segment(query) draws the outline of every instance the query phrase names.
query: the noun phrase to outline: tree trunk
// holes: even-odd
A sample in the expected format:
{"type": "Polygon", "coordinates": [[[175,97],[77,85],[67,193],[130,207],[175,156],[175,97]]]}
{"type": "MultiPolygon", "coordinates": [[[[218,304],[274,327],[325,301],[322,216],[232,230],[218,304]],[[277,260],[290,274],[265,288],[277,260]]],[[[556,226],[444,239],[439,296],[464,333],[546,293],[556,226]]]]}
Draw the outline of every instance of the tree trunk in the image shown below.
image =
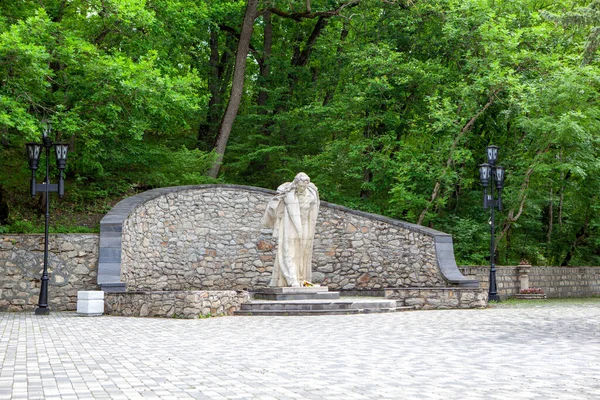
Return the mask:
{"type": "Polygon", "coordinates": [[[260,65],[261,84],[263,85],[258,95],[257,103],[259,107],[259,114],[267,114],[263,107],[265,106],[268,99],[268,93],[264,88],[269,76],[269,60],[271,55],[273,35],[271,12],[267,10],[263,15],[264,25],[263,53],[262,62],[260,65]]]}
{"type": "MultiPolygon", "coordinates": [[[[299,78],[295,67],[305,67],[309,62],[311,53],[318,38],[320,36],[328,22],[328,20],[323,17],[319,17],[304,45],[301,47],[300,38],[296,42],[294,49],[294,53],[292,57],[291,64],[292,68],[288,76],[290,82],[290,86],[286,96],[291,97],[298,82],[299,78]]],[[[283,102],[282,104],[287,104],[287,102],[283,102]]]]}
{"type": "MultiPolygon", "coordinates": [[[[373,177],[373,175],[372,171],[365,167],[363,170],[363,182],[364,184],[368,184],[372,181],[373,177]]],[[[366,199],[370,197],[371,195],[371,190],[366,188],[362,187],[360,193],[360,198],[362,199],[366,199]]]]}
{"type": "Polygon", "coordinates": [[[568,266],[574,255],[580,242],[584,241],[589,235],[589,231],[588,231],[590,215],[589,210],[588,210],[585,222],[583,226],[579,230],[576,235],[575,239],[568,252],[563,260],[560,264],[561,268],[562,267],[568,266]]]}
{"type": "Polygon", "coordinates": [[[220,79],[220,70],[219,39],[219,30],[215,27],[211,27],[209,43],[210,51],[208,82],[208,88],[210,93],[210,97],[208,105],[208,111],[205,123],[201,124],[198,131],[198,148],[204,143],[209,146],[214,143],[215,138],[218,125],[218,120],[220,113],[219,107],[221,102],[220,79]]]}
{"type": "MultiPolygon", "coordinates": [[[[340,63],[336,63],[336,73],[334,77],[334,81],[331,86],[329,90],[327,91],[323,102],[323,106],[325,106],[332,101],[339,79],[340,63]]],[[[343,24],[342,30],[340,36],[340,41],[336,53],[339,58],[343,51],[342,43],[345,42],[349,32],[348,25],[348,20],[345,20],[343,24]]]]}
{"type": "Polygon", "coordinates": [[[550,199],[549,201],[548,220],[547,244],[547,249],[549,250],[551,242],[553,230],[553,220],[554,216],[553,207],[554,207],[553,200],[553,189],[551,186],[549,195],[550,199]]]}
{"type": "Polygon", "coordinates": [[[8,222],[9,212],[9,207],[8,203],[4,198],[3,192],[4,192],[3,188],[0,184],[0,225],[5,224],[8,222]]]}
{"type": "Polygon", "coordinates": [[[249,51],[250,41],[252,35],[254,20],[257,12],[258,0],[248,0],[248,1],[237,50],[233,77],[230,97],[223,117],[220,125],[215,147],[217,157],[208,175],[214,178],[218,176],[223,157],[232,128],[239,109],[243,92],[245,75],[246,59],[249,51]]]}
{"type": "Polygon", "coordinates": [[[292,66],[300,66],[302,67],[307,65],[311,54],[318,37],[319,37],[323,30],[326,26],[329,20],[323,17],[319,17],[305,45],[303,50],[301,50],[298,42],[292,59],[292,66]]]}

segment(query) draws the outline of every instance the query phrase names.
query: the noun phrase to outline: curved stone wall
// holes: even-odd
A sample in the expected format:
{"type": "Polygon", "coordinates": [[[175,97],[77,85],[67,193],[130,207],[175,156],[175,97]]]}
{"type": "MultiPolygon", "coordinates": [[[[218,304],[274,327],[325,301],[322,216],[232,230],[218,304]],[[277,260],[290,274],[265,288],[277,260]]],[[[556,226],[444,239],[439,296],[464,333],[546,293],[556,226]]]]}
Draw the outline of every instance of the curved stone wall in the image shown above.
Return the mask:
{"type": "MultiPolygon", "coordinates": [[[[269,229],[261,228],[260,221],[267,202],[276,192],[264,189],[229,185],[201,185],[158,189],[127,199],[127,205],[119,205],[107,215],[101,224],[99,283],[108,286],[126,283],[128,290],[200,290],[255,289],[266,286],[269,281],[277,244],[269,229]],[[103,237],[104,232],[111,233],[111,237],[103,237]],[[119,236],[121,240],[120,247],[116,247],[119,236]],[[117,271],[120,275],[120,282],[116,281],[117,271]],[[103,248],[103,242],[112,246],[103,248]],[[122,225],[122,233],[116,230],[122,225]]],[[[378,289],[389,287],[442,287],[454,284],[476,286],[478,281],[465,279],[457,268],[454,260],[451,236],[423,227],[322,202],[316,229],[313,259],[313,279],[333,290],[378,289]]]]}

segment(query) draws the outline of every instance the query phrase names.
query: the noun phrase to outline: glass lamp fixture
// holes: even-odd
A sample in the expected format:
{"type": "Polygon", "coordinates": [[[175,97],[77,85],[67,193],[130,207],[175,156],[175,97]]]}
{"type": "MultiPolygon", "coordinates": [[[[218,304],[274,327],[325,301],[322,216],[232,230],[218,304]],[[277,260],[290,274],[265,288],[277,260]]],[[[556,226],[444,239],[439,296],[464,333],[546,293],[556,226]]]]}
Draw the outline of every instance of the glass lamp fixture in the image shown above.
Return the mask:
{"type": "Polygon", "coordinates": [[[488,163],[493,166],[496,162],[498,157],[498,151],[499,147],[494,145],[491,145],[486,148],[488,163]]]}
{"type": "Polygon", "coordinates": [[[52,130],[52,127],[51,122],[45,119],[41,121],[43,126],[42,131],[43,138],[47,138],[52,130]]]}
{"type": "Polygon", "coordinates": [[[67,157],[68,149],[68,144],[62,144],[58,143],[54,145],[55,147],[55,151],[57,167],[59,169],[58,192],[59,197],[62,198],[64,195],[64,183],[63,172],[66,166],[67,157]]]}
{"type": "Polygon", "coordinates": [[[68,144],[59,144],[55,144],[56,163],[59,170],[64,170],[66,166],[67,157],[68,149],[68,144]]]}
{"type": "Polygon", "coordinates": [[[480,177],[481,183],[482,184],[484,188],[488,186],[490,178],[491,178],[491,169],[492,171],[490,164],[484,163],[479,166],[480,177]]]}
{"type": "Polygon", "coordinates": [[[26,143],[26,147],[28,156],[29,166],[32,171],[36,171],[38,168],[40,156],[41,154],[42,144],[38,143],[26,143]]]}
{"type": "Polygon", "coordinates": [[[499,190],[503,188],[503,185],[505,177],[505,168],[501,166],[496,166],[495,169],[495,174],[496,186],[499,190]]]}

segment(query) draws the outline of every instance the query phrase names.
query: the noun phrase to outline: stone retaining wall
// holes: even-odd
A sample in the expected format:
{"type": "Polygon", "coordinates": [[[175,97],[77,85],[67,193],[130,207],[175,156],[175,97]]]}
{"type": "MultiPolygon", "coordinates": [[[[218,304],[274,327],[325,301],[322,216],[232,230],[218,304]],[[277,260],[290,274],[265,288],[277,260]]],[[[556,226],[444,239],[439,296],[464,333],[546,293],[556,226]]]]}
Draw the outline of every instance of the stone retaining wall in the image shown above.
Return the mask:
{"type": "MultiPolygon", "coordinates": [[[[76,310],[77,292],[81,290],[99,290],[97,283],[98,235],[90,234],[54,234],[49,236],[49,256],[48,260],[49,278],[49,306],[52,311],[76,310]]],[[[33,311],[38,302],[43,265],[44,249],[44,235],[0,235],[0,311],[33,311]]]]}
{"type": "MultiPolygon", "coordinates": [[[[594,296],[600,296],[600,267],[557,267],[539,266],[537,267],[529,267],[528,277],[529,281],[529,287],[541,287],[549,298],[587,297],[594,296]]],[[[501,299],[513,297],[520,291],[519,266],[498,266],[496,274],[497,289],[501,299]]],[[[489,266],[467,266],[459,268],[464,275],[473,279],[477,279],[481,282],[482,288],[489,289],[489,266]]]]}
{"type": "Polygon", "coordinates": [[[486,289],[458,288],[394,288],[385,290],[385,298],[396,300],[401,304],[408,306],[413,306],[417,309],[421,309],[425,310],[432,309],[480,308],[485,308],[487,305],[488,294],[486,289]]]}
{"type": "MultiPolygon", "coordinates": [[[[50,235],[49,265],[50,269],[49,300],[51,311],[76,310],[77,290],[99,290],[96,282],[98,249],[98,235],[88,234],[50,235]]],[[[41,271],[43,264],[43,235],[0,235],[0,311],[32,311],[38,301],[41,271]]],[[[531,267],[529,271],[529,287],[542,287],[549,298],[600,296],[600,267],[531,267]]],[[[191,291],[204,300],[186,299],[183,293],[171,292],[152,292],[150,297],[173,305],[172,315],[228,314],[237,303],[232,294],[229,299],[221,301],[221,307],[214,296],[219,296],[220,291],[191,291]],[[186,301],[194,306],[186,306],[186,301]]],[[[467,289],[451,288],[391,288],[390,297],[421,308],[444,307],[448,304],[457,304],[456,307],[463,307],[466,301],[476,306],[481,297],[476,293],[474,302],[464,297],[467,289]]],[[[518,266],[498,266],[497,271],[498,291],[502,299],[514,296],[520,289],[518,266]]],[[[121,304],[112,313],[125,312],[135,315],[144,314],[140,298],[149,295],[132,293],[129,301],[121,300],[121,304]]],[[[487,294],[489,267],[461,267],[462,273],[469,278],[481,281],[483,291],[487,294]]],[[[336,269],[335,264],[324,263],[320,270],[324,280],[330,278],[336,269]],[[330,268],[332,272],[323,271],[323,265],[330,268]]],[[[351,223],[352,226],[335,224],[328,226],[344,231],[361,230],[360,222],[351,223]]],[[[156,305],[147,305],[148,315],[166,315],[172,307],[168,306],[160,312],[154,310],[156,305]]],[[[360,280],[351,281],[346,274],[349,284],[354,283],[354,290],[362,288],[368,293],[369,285],[361,284],[360,280]]],[[[270,256],[267,245],[255,246],[256,254],[270,256]]],[[[317,260],[327,261],[326,247],[318,252],[317,260]]],[[[346,251],[356,257],[360,250],[349,247],[346,251]]],[[[372,273],[387,276],[389,271],[375,269],[372,273]]],[[[266,267],[258,276],[270,274],[270,270],[266,267]]],[[[272,243],[265,232],[265,243],[272,243]]],[[[353,276],[361,277],[358,270],[353,276]]],[[[221,291],[224,293],[237,293],[234,291],[221,291]]],[[[390,265],[382,262],[382,267],[390,265]]]]}
{"type": "Polygon", "coordinates": [[[226,315],[232,315],[234,311],[240,309],[240,305],[249,300],[249,293],[244,291],[161,291],[139,292],[105,293],[105,312],[110,315],[144,317],[200,318],[204,317],[226,315]]]}
{"type": "MultiPolygon", "coordinates": [[[[267,204],[274,191],[213,185],[208,186],[175,188],[135,206],[123,223],[122,241],[119,258],[114,257],[113,262],[120,261],[121,280],[133,291],[160,290],[250,290],[267,286],[270,279],[276,246],[271,230],[262,228],[260,222],[267,204]]],[[[448,285],[441,272],[436,251],[435,235],[447,237],[451,252],[451,238],[447,234],[383,217],[348,210],[322,201],[316,229],[313,259],[313,281],[326,285],[332,290],[363,289],[381,289],[387,287],[440,287],[448,285]]],[[[447,256],[454,260],[453,255],[448,252],[447,256]]]]}

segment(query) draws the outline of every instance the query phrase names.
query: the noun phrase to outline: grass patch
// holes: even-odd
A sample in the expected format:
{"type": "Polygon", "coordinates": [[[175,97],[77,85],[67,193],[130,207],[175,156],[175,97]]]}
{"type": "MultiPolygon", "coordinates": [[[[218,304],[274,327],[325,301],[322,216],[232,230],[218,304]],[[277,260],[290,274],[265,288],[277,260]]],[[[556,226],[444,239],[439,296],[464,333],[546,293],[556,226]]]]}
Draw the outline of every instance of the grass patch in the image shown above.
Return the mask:
{"type": "Polygon", "coordinates": [[[600,296],[592,296],[594,297],[576,298],[555,298],[543,300],[521,300],[512,298],[504,300],[500,302],[490,302],[489,305],[494,308],[515,308],[538,307],[567,306],[600,306],[600,296]]]}

